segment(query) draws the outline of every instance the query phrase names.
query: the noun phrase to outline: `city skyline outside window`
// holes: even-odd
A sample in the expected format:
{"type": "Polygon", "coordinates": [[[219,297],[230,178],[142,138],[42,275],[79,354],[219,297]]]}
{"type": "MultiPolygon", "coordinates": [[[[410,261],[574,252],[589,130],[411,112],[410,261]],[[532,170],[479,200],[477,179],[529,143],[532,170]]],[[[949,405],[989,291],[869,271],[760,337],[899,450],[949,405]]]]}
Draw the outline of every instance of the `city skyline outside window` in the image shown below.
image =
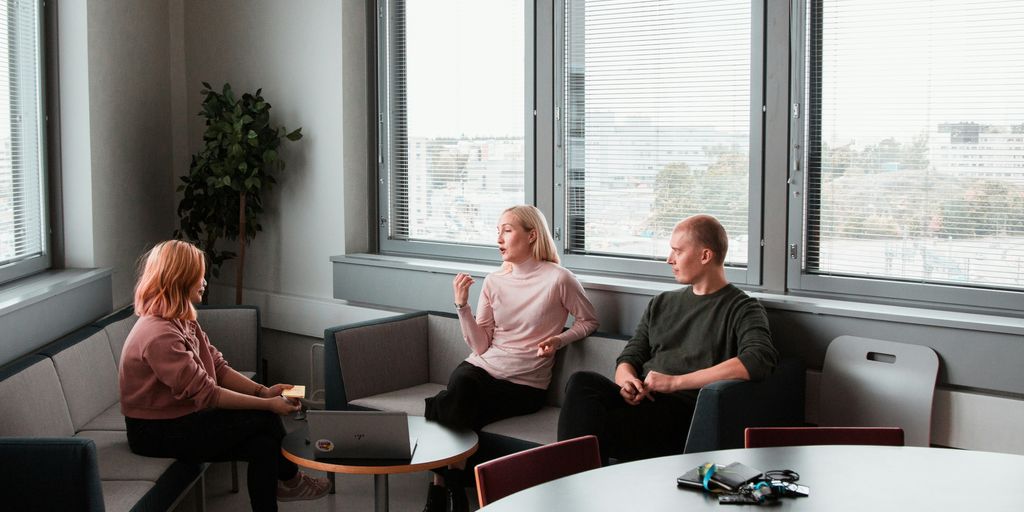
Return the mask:
{"type": "Polygon", "coordinates": [[[858,276],[1015,289],[1024,288],[1024,70],[1020,57],[1024,54],[1024,3],[995,1],[963,2],[950,1],[812,0],[808,3],[807,61],[807,168],[804,266],[812,274],[858,276]]]}
{"type": "Polygon", "coordinates": [[[565,3],[564,123],[565,165],[567,172],[569,248],[572,252],[662,260],[667,255],[669,237],[676,222],[693,214],[710,213],[722,222],[731,238],[726,264],[741,266],[747,264],[751,118],[751,2],[726,0],[699,2],[640,2],[624,0],[570,0],[565,3]]]}
{"type": "Polygon", "coordinates": [[[391,39],[404,45],[391,47],[391,53],[404,52],[404,78],[400,86],[405,95],[391,95],[404,109],[404,122],[392,123],[392,189],[400,191],[400,200],[392,203],[391,236],[404,240],[493,246],[496,238],[496,224],[502,209],[525,202],[525,8],[521,0],[407,0],[404,4],[404,34],[393,34],[391,39]]]}

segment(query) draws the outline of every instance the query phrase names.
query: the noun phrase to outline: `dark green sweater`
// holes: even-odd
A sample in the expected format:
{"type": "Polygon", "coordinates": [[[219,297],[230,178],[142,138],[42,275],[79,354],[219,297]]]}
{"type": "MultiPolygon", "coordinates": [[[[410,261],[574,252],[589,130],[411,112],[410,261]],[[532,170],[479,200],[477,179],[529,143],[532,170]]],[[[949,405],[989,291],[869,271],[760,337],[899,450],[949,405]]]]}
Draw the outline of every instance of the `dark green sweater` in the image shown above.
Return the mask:
{"type": "Polygon", "coordinates": [[[690,287],[659,294],[650,301],[633,337],[624,348],[616,363],[629,362],[641,377],[652,370],[671,375],[681,375],[713,366],[733,357],[738,357],[749,373],[752,380],[759,380],[773,372],[779,355],[773,345],[765,310],[758,302],[730,283],[720,290],[708,295],[695,295],[690,287]]]}

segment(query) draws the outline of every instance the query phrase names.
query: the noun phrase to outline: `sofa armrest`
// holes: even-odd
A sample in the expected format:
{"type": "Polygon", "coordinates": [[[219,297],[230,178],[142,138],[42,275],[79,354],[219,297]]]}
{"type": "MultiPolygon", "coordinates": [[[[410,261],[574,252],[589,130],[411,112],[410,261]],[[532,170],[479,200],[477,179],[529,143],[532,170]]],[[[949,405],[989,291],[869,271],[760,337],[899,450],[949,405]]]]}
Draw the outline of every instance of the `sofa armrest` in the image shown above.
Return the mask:
{"type": "Polygon", "coordinates": [[[59,510],[104,511],[104,504],[97,460],[97,450],[92,440],[72,437],[46,438],[2,437],[0,443],[0,493],[3,501],[3,508],[10,510],[59,510]],[[59,487],[59,492],[54,492],[55,482],[59,487]]]}
{"type": "Polygon", "coordinates": [[[346,409],[350,401],[365,397],[415,386],[429,382],[428,327],[428,312],[424,311],[325,329],[324,340],[324,362],[325,408],[332,410],[346,409]]]}
{"type": "Polygon", "coordinates": [[[721,381],[710,384],[700,390],[694,414],[687,436],[684,452],[688,453],[744,447],[743,435],[745,427],[766,426],[800,426],[804,421],[805,370],[802,361],[792,358],[784,358],[771,375],[758,382],[734,380],[721,381]]]}

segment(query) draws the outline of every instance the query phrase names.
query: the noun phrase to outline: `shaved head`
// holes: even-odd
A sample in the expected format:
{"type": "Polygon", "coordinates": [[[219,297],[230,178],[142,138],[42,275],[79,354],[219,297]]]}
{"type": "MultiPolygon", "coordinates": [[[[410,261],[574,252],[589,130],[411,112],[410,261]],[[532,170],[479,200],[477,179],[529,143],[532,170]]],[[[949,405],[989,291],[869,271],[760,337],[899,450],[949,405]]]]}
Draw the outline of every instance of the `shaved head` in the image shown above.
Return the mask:
{"type": "Polygon", "coordinates": [[[710,250],[714,253],[714,262],[723,266],[728,249],[728,239],[725,229],[717,219],[711,215],[699,214],[680,221],[674,228],[674,232],[685,232],[693,243],[710,250]]]}

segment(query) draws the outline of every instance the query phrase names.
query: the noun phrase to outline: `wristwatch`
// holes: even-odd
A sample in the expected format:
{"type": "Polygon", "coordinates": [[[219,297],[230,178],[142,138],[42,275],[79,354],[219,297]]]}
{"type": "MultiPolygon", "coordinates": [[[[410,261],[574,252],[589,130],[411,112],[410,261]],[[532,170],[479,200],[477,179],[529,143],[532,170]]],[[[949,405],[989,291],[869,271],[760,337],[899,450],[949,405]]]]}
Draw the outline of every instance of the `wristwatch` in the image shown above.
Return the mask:
{"type": "Polygon", "coordinates": [[[457,309],[461,309],[467,306],[467,304],[466,303],[462,304],[454,303],[454,307],[457,309]]]}

